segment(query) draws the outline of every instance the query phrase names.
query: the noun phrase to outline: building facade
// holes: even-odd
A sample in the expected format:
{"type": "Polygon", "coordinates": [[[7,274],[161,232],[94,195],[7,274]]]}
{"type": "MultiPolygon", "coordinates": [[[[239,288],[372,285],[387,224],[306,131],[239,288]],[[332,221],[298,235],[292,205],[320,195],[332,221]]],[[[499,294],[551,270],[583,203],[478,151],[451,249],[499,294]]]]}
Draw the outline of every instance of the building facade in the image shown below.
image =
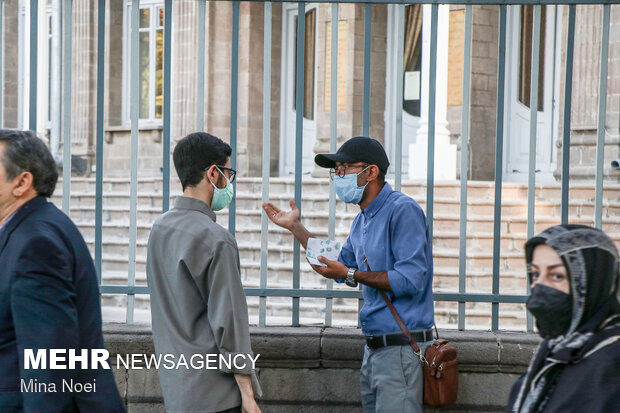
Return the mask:
{"type": "MultiPolygon", "coordinates": [[[[402,73],[397,73],[397,5],[372,5],[370,92],[370,135],[380,140],[394,159],[396,108],[403,107],[403,171],[411,178],[425,178],[430,50],[430,6],[407,5],[404,12],[405,29],[402,73]],[[397,76],[403,76],[404,97],[395,96],[397,76]]],[[[473,6],[469,179],[492,180],[494,175],[498,58],[498,6],[473,6]]],[[[129,169],[130,103],[129,73],[131,0],[106,1],[104,174],[124,177],[129,169]]],[[[571,178],[589,180],[594,177],[602,6],[577,6],[571,125],[571,178]]],[[[436,159],[439,179],[457,179],[459,168],[465,6],[439,6],[437,53],[436,159]]],[[[532,6],[508,6],[507,33],[505,95],[504,180],[527,181],[529,133],[530,64],[532,56],[532,6]]],[[[563,118],[567,6],[543,6],[541,31],[538,111],[537,180],[544,182],[558,180],[563,118]]],[[[303,173],[321,175],[312,162],[314,153],[328,151],[330,133],[331,5],[307,3],[305,19],[303,126],[303,173]]],[[[271,82],[271,176],[285,176],[294,173],[295,145],[295,86],[297,3],[273,3],[271,82]]],[[[263,3],[242,1],[240,8],[238,123],[238,168],[242,176],[260,176],[262,167],[263,43],[263,3]]],[[[75,0],[73,6],[72,114],[71,119],[72,153],[83,174],[91,173],[95,162],[97,51],[97,2],[75,0]]],[[[164,0],[141,0],[140,5],[140,116],[139,167],[141,176],[159,176],[162,164],[163,40],[164,0]]],[[[226,140],[230,139],[232,2],[210,1],[206,2],[205,27],[204,129],[226,140]]],[[[172,105],[172,142],[197,128],[198,2],[194,0],[173,1],[171,97],[172,105]]],[[[339,4],[337,131],[339,142],[362,133],[364,34],[364,5],[339,4]]],[[[38,50],[37,132],[48,137],[55,153],[61,153],[61,31],[60,0],[39,1],[38,50]]],[[[28,126],[28,97],[30,24],[28,0],[5,0],[3,14],[3,126],[22,128],[28,126]]],[[[620,175],[609,166],[618,157],[620,130],[620,6],[612,6],[608,69],[605,160],[605,178],[614,180],[620,175]]]]}

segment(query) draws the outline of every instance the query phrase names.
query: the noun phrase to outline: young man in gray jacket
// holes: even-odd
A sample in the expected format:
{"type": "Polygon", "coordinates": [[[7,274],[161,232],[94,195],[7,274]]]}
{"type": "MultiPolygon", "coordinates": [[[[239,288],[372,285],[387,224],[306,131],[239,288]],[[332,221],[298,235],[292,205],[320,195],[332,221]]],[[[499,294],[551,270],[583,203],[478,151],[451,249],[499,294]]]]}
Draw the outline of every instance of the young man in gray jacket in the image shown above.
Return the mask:
{"type": "Polygon", "coordinates": [[[227,206],[233,197],[233,183],[236,173],[230,166],[231,147],[216,137],[201,132],[188,135],[177,143],[173,153],[174,164],[183,187],[183,195],[177,198],[173,208],[157,219],[151,231],[148,243],[147,278],[151,294],[152,331],[156,354],[169,355],[169,360],[185,359],[190,365],[175,369],[158,369],[166,410],[170,412],[237,412],[260,413],[252,386],[253,369],[255,360],[251,349],[246,298],[242,287],[238,249],[234,237],[224,228],[215,222],[216,216],[214,212],[227,206]],[[202,368],[189,362],[193,358],[208,362],[207,356],[215,355],[217,369],[202,368]],[[221,363],[234,358],[236,363],[221,363]]]}

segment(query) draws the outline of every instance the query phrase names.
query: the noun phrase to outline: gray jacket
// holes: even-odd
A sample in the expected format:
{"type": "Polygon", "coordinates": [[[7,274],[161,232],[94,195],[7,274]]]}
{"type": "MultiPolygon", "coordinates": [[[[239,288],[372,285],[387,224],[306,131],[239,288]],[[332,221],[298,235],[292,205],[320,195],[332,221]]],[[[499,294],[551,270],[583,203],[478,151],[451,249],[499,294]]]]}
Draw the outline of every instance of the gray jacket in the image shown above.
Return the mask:
{"type": "MultiPolygon", "coordinates": [[[[186,197],[178,197],[172,209],[159,217],[153,226],[148,240],[147,277],[151,295],[152,331],[156,354],[172,354],[177,362],[183,354],[188,363],[194,354],[206,361],[205,354],[219,354],[225,356],[237,353],[252,354],[249,330],[247,304],[241,281],[238,248],[234,237],[224,228],[215,222],[215,215],[208,205],[197,199],[186,197]]],[[[166,410],[170,412],[210,412],[228,409],[241,404],[241,396],[233,374],[254,374],[247,362],[245,368],[239,369],[222,365],[223,369],[189,368],[158,369],[166,410]]]]}

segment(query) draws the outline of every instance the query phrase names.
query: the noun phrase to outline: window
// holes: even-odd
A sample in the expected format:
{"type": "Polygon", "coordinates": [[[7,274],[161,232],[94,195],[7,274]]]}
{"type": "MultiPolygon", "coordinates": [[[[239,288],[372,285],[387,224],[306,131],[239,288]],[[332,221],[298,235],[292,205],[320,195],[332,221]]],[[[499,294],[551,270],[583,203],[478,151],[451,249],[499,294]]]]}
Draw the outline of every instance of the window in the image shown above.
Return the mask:
{"type": "MultiPolygon", "coordinates": [[[[526,5],[521,7],[521,32],[519,82],[519,101],[524,105],[529,108],[530,104],[531,84],[531,68],[533,44],[533,5],[526,5]]],[[[544,62],[546,18],[546,6],[542,6],[541,11],[541,23],[540,32],[539,55],[538,88],[538,111],[543,111],[544,93],[544,77],[545,67],[544,62]]]]}
{"type": "Polygon", "coordinates": [[[405,9],[405,17],[404,26],[405,30],[404,39],[404,52],[403,61],[404,81],[403,110],[413,116],[420,117],[420,108],[422,52],[422,4],[409,5],[405,9]]]}
{"type": "Polygon", "coordinates": [[[18,10],[17,19],[18,28],[17,37],[17,84],[18,92],[17,123],[14,127],[21,129],[28,129],[30,120],[30,78],[32,74],[37,80],[37,122],[38,132],[43,133],[47,129],[52,130],[52,117],[60,99],[60,92],[59,51],[54,49],[54,36],[60,36],[59,19],[61,15],[56,3],[51,0],[42,1],[37,4],[38,24],[37,39],[37,64],[36,71],[31,71],[30,62],[30,46],[32,33],[30,29],[30,9],[32,2],[22,0],[17,3],[18,10]]]}
{"type": "MultiPolygon", "coordinates": [[[[304,78],[303,113],[303,117],[309,120],[314,120],[314,92],[315,58],[316,17],[316,8],[314,8],[307,12],[306,11],[305,20],[304,57],[304,78]]],[[[296,66],[297,42],[297,15],[295,18],[295,66],[295,74],[297,70],[296,66]]],[[[296,105],[296,87],[294,90],[293,105],[296,105]]]]}
{"type": "MultiPolygon", "coordinates": [[[[164,26],[164,9],[162,0],[153,1],[143,0],[140,2],[139,25],[139,75],[140,79],[139,90],[140,97],[139,102],[139,121],[154,123],[160,123],[163,115],[163,48],[164,26]]],[[[126,106],[124,110],[126,122],[130,120],[130,96],[131,32],[131,4],[127,3],[125,18],[124,42],[126,51],[124,61],[124,101],[126,106]]]]}

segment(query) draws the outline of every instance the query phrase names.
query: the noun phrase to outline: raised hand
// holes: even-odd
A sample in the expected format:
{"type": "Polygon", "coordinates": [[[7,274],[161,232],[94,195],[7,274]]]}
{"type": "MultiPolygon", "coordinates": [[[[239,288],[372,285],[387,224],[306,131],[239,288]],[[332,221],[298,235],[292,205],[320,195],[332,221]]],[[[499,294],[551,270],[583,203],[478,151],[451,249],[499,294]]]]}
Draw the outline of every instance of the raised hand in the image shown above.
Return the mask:
{"type": "Polygon", "coordinates": [[[295,224],[299,223],[300,219],[300,212],[293,199],[290,199],[291,210],[287,211],[280,210],[280,209],[271,203],[266,203],[262,205],[269,219],[275,224],[279,226],[292,231],[295,224]]]}

